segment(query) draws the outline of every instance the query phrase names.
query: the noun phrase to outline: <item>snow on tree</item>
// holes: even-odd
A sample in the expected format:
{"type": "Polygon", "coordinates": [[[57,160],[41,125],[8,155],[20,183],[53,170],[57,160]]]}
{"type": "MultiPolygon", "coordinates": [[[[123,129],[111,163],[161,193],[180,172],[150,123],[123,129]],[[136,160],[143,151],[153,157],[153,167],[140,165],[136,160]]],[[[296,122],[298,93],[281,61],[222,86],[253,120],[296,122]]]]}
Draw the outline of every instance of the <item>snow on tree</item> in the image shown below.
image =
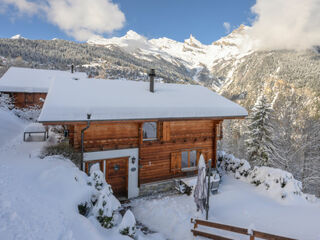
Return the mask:
{"type": "Polygon", "coordinates": [[[104,188],[106,184],[105,178],[104,174],[100,171],[100,167],[98,163],[92,165],[90,169],[90,173],[89,180],[88,184],[93,186],[98,190],[100,190],[104,188]]]}
{"type": "Polygon", "coordinates": [[[297,151],[297,155],[301,158],[300,176],[301,182],[302,180],[303,189],[312,192],[317,191],[319,194],[320,174],[320,124],[319,120],[308,120],[305,124],[300,141],[299,148],[300,151],[297,151]]]}
{"type": "Polygon", "coordinates": [[[108,228],[112,228],[116,223],[119,218],[119,214],[117,211],[121,206],[119,201],[113,194],[112,188],[106,181],[103,173],[100,171],[99,164],[94,164],[90,169],[90,174],[88,184],[94,187],[97,192],[91,196],[91,202],[86,204],[82,202],[81,206],[91,206],[90,212],[89,212],[88,216],[94,216],[98,220],[102,227],[108,228]]]}
{"type": "Polygon", "coordinates": [[[136,222],[135,218],[133,214],[130,210],[127,210],[122,220],[120,225],[119,226],[119,232],[124,235],[126,235],[132,238],[134,238],[136,231],[136,222]]]}
{"type": "Polygon", "coordinates": [[[273,130],[272,122],[272,118],[273,110],[264,95],[261,95],[257,100],[252,110],[251,115],[249,118],[250,122],[248,126],[248,129],[246,142],[249,160],[255,165],[264,166],[271,166],[270,159],[271,154],[274,150],[272,138],[273,130]]]}
{"type": "Polygon", "coordinates": [[[91,212],[93,216],[97,217],[96,218],[100,223],[102,227],[108,228],[112,228],[115,224],[117,220],[118,216],[117,210],[121,207],[121,205],[117,198],[112,194],[111,188],[108,187],[110,186],[106,186],[101,190],[100,190],[98,198],[96,203],[93,207],[91,212]]]}

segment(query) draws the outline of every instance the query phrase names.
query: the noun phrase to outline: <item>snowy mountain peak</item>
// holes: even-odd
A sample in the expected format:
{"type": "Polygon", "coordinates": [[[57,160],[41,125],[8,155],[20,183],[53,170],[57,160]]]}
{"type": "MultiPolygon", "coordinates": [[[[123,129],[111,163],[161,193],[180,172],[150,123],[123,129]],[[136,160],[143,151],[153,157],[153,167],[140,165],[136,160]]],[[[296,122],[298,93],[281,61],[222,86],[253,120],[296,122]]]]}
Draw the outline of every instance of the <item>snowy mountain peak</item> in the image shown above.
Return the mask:
{"type": "Polygon", "coordinates": [[[248,34],[248,30],[251,28],[242,24],[238,27],[238,28],[234,30],[229,34],[227,36],[223,37],[217,41],[216,41],[212,43],[213,45],[230,46],[239,46],[245,42],[246,41],[250,41],[245,43],[250,45],[251,41],[251,40],[248,34]]]}
{"type": "Polygon", "coordinates": [[[135,55],[135,57],[143,59],[151,59],[156,56],[174,64],[180,62],[191,71],[195,71],[194,80],[198,81],[198,78],[201,74],[202,70],[207,71],[213,67],[220,59],[229,59],[234,57],[238,58],[248,54],[251,50],[250,39],[248,34],[245,33],[248,27],[241,25],[240,27],[228,35],[209,45],[203,44],[190,33],[190,37],[183,42],[179,42],[165,37],[161,38],[148,40],[148,39],[132,30],[129,30],[123,37],[104,38],[98,36],[89,40],[88,44],[102,45],[108,48],[114,46],[121,48],[126,51],[135,55]]]}
{"type": "Polygon", "coordinates": [[[23,37],[19,34],[12,36],[11,39],[27,39],[23,37]]]}
{"type": "Polygon", "coordinates": [[[128,39],[133,39],[138,40],[142,38],[143,38],[143,37],[134,31],[133,30],[129,30],[123,38],[128,39]]]}
{"type": "Polygon", "coordinates": [[[202,43],[198,40],[191,34],[190,35],[189,39],[186,39],[184,42],[189,45],[195,47],[201,47],[202,45],[202,43]]]}

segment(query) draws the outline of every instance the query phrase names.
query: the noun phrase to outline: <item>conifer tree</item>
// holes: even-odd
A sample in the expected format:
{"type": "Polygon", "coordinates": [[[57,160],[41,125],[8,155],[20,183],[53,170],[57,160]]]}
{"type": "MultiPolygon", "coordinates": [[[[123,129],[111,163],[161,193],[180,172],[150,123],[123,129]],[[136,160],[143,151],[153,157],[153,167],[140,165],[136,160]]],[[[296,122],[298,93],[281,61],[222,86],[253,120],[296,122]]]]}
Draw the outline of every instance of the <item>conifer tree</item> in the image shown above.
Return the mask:
{"type": "Polygon", "coordinates": [[[273,110],[264,95],[257,98],[257,100],[251,112],[251,116],[249,118],[250,124],[249,122],[246,142],[248,155],[248,159],[255,165],[262,166],[271,166],[271,155],[274,149],[272,138],[273,131],[272,120],[273,110]]]}

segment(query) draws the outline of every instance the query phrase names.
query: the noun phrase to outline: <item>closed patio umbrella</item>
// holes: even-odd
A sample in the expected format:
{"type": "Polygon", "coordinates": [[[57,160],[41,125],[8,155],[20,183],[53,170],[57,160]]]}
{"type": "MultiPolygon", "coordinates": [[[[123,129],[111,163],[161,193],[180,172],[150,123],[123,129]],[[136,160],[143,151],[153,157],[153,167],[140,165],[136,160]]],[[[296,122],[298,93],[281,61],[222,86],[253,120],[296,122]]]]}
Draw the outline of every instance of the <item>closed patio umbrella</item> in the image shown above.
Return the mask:
{"type": "Polygon", "coordinates": [[[196,204],[197,208],[197,211],[201,210],[201,214],[206,208],[206,203],[208,191],[207,187],[206,178],[206,166],[203,155],[201,155],[199,160],[198,167],[198,172],[197,181],[194,192],[194,200],[196,204]]]}

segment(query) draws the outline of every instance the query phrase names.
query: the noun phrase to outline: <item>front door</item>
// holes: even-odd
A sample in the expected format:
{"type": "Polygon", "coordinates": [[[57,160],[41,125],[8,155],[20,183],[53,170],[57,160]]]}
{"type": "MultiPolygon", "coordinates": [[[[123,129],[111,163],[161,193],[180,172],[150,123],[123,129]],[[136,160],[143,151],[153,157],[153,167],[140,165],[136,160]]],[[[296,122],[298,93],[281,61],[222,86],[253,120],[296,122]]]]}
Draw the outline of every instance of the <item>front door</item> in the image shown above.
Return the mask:
{"type": "Polygon", "coordinates": [[[127,197],[128,189],[128,161],[129,157],[120,157],[122,158],[118,158],[108,159],[106,161],[106,180],[112,187],[114,194],[118,196],[122,196],[127,197]]]}

